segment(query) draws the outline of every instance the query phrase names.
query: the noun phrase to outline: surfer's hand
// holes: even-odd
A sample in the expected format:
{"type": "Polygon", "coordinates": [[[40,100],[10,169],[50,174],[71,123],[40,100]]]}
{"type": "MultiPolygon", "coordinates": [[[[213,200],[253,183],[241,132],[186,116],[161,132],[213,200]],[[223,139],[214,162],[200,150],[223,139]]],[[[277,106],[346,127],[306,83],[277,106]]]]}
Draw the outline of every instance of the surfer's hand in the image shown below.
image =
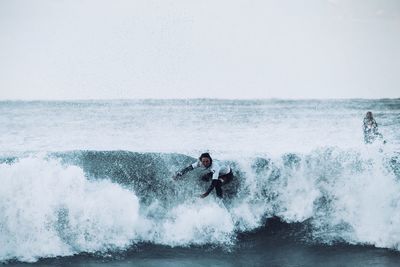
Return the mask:
{"type": "Polygon", "coordinates": [[[182,173],[181,172],[177,172],[173,177],[174,180],[176,180],[182,176],[182,173]]]}
{"type": "Polygon", "coordinates": [[[204,198],[208,195],[205,193],[203,194],[202,195],[201,193],[200,198],[204,198]]]}

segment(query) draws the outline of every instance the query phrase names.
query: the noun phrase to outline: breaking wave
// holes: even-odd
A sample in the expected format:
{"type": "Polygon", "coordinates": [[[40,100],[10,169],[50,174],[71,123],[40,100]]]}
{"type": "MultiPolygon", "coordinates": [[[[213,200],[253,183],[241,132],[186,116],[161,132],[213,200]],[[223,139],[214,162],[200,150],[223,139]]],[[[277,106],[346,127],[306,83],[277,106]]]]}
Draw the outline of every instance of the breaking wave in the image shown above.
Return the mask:
{"type": "Polygon", "coordinates": [[[268,219],[275,218],[289,224],[302,224],[302,238],[307,241],[328,244],[338,242],[367,245],[400,250],[400,181],[400,153],[386,154],[377,150],[344,150],[333,147],[323,147],[306,154],[284,154],[276,158],[262,156],[230,158],[225,161],[234,169],[234,181],[223,188],[225,198],[221,201],[212,194],[207,199],[199,199],[199,195],[208,187],[208,183],[198,179],[201,173],[196,170],[189,173],[180,180],[175,181],[171,178],[175,171],[193,162],[195,158],[183,154],[153,153],[140,153],[125,151],[74,151],[0,159],[0,263],[14,260],[32,262],[45,257],[67,256],[82,253],[107,253],[124,250],[141,243],[147,243],[171,246],[207,246],[234,247],[240,234],[268,229],[268,219]]]}

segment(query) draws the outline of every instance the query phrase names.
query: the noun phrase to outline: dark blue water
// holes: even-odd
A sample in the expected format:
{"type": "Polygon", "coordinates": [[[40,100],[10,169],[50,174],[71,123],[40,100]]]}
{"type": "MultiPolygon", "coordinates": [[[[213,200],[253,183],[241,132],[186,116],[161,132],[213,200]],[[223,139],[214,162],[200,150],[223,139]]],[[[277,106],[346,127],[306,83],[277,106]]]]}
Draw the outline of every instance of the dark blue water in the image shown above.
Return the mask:
{"type": "Polygon", "coordinates": [[[50,259],[43,259],[35,263],[23,263],[11,262],[6,265],[18,267],[27,266],[117,266],[123,267],[128,266],[246,266],[353,266],[357,267],[368,266],[397,266],[400,259],[400,254],[395,251],[375,248],[370,246],[358,246],[341,243],[340,244],[322,245],[307,241],[305,236],[299,234],[302,230],[300,225],[287,225],[278,221],[270,220],[268,230],[264,229],[240,235],[240,240],[236,247],[230,250],[205,246],[206,247],[173,248],[165,246],[142,244],[121,252],[112,254],[92,255],[85,254],[69,257],[50,259]]]}

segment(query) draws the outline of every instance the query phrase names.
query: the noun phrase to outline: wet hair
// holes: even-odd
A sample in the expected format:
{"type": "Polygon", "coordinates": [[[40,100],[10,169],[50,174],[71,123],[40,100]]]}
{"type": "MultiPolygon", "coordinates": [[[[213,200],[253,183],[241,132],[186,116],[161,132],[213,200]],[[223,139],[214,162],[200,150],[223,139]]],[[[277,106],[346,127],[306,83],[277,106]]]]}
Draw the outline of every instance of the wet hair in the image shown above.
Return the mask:
{"type": "Polygon", "coordinates": [[[372,112],[370,111],[369,110],[366,114],[366,117],[369,118],[373,118],[372,112]]]}
{"type": "Polygon", "coordinates": [[[209,153],[202,153],[199,158],[200,162],[202,158],[208,158],[210,160],[210,164],[212,164],[212,159],[209,153]]]}

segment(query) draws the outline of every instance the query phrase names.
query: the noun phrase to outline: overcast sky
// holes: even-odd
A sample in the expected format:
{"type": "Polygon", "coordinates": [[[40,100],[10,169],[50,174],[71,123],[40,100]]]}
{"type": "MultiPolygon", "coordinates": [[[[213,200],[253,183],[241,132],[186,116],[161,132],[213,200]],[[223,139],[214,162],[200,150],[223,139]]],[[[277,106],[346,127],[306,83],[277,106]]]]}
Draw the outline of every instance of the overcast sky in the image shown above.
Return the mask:
{"type": "Polygon", "coordinates": [[[138,0],[0,0],[0,99],[95,99],[154,98],[367,98],[400,97],[400,0],[274,0],[245,1],[225,0],[138,0]]]}

